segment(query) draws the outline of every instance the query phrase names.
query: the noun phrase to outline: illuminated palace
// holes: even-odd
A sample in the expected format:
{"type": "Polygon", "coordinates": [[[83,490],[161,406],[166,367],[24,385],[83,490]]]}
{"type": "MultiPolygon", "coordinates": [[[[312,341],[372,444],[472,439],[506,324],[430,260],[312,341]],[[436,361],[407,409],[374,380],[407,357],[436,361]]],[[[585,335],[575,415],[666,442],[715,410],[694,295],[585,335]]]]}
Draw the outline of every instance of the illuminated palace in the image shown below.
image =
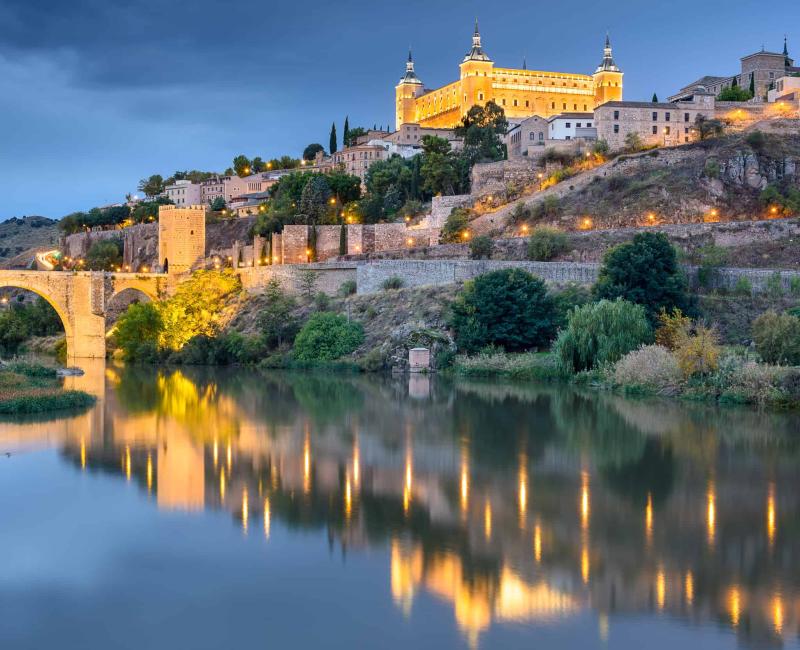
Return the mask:
{"type": "Polygon", "coordinates": [[[610,42],[607,36],[602,61],[592,75],[531,70],[524,64],[522,69],[497,68],[482,48],[477,20],[471,48],[461,63],[459,80],[434,90],[425,89],[421,80],[416,76],[410,51],[404,76],[396,87],[396,129],[407,123],[418,124],[423,127],[450,128],[458,125],[461,119],[473,105],[484,105],[492,99],[502,107],[510,121],[519,121],[534,115],[545,117],[566,112],[590,112],[603,103],[622,100],[623,74],[613,60],[610,42]]]}

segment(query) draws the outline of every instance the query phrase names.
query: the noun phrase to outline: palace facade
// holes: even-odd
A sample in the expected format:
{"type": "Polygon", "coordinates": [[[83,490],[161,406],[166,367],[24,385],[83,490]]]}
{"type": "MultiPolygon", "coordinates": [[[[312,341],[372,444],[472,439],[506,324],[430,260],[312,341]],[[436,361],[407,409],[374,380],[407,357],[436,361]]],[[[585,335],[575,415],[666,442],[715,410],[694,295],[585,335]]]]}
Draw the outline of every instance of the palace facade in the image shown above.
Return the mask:
{"type": "Polygon", "coordinates": [[[436,90],[427,90],[415,73],[414,64],[410,51],[405,74],[396,87],[396,127],[411,123],[430,128],[452,128],[460,124],[462,118],[473,105],[483,105],[492,100],[504,109],[507,118],[514,123],[535,115],[546,117],[567,112],[591,112],[597,106],[609,101],[622,100],[623,74],[613,60],[610,40],[606,37],[603,59],[592,75],[530,70],[523,64],[523,69],[497,68],[482,48],[480,35],[476,21],[471,48],[461,63],[459,79],[436,90]]]}

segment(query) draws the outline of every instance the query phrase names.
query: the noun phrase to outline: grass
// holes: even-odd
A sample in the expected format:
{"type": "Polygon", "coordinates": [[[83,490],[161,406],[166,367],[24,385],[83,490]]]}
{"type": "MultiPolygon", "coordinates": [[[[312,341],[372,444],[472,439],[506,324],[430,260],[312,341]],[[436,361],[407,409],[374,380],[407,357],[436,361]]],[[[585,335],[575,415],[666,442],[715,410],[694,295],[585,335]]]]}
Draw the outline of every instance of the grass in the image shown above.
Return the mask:
{"type": "Polygon", "coordinates": [[[554,357],[549,353],[531,353],[511,354],[503,352],[488,352],[470,356],[460,355],[456,357],[453,367],[455,374],[462,377],[506,378],[516,380],[533,380],[544,381],[563,380],[567,378],[557,367],[554,357]]]}
{"type": "Polygon", "coordinates": [[[42,413],[52,411],[87,407],[95,403],[95,397],[82,391],[72,390],[64,390],[54,368],[28,363],[15,363],[5,365],[0,368],[0,414],[9,415],[42,413]]]}

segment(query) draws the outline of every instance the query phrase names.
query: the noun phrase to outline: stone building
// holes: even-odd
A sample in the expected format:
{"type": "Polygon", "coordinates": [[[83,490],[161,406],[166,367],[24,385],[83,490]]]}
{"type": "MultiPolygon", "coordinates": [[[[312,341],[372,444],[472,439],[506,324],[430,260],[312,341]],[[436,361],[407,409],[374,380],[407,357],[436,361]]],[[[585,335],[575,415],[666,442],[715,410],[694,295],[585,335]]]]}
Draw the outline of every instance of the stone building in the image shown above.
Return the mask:
{"type": "Polygon", "coordinates": [[[363,182],[366,176],[366,172],[373,163],[382,160],[386,160],[389,156],[387,149],[383,144],[371,143],[365,143],[347,147],[333,154],[332,158],[335,165],[347,174],[359,177],[363,182]]]}
{"type": "Polygon", "coordinates": [[[233,176],[215,176],[201,183],[201,203],[208,206],[218,198],[223,198],[227,204],[236,196],[247,193],[247,181],[235,175],[233,176]]]}
{"type": "Polygon", "coordinates": [[[178,273],[190,271],[198,261],[202,261],[205,254],[205,206],[199,205],[181,207],[171,206],[159,206],[159,231],[158,262],[163,272],[178,273]]]}
{"type": "Polygon", "coordinates": [[[174,204],[179,206],[196,205],[202,203],[202,198],[201,185],[188,180],[177,180],[174,184],[170,185],[165,188],[165,194],[174,204]]]}
{"type": "Polygon", "coordinates": [[[644,145],[672,146],[691,142],[696,136],[694,125],[699,114],[709,119],[715,117],[715,96],[703,87],[698,87],[684,100],[672,102],[648,102],[614,101],[606,103],[594,110],[594,120],[598,140],[605,140],[613,151],[624,147],[626,137],[631,133],[636,133],[644,145]]]}
{"type": "Polygon", "coordinates": [[[716,96],[725,88],[731,87],[734,83],[741,88],[748,90],[751,86],[751,80],[755,91],[754,99],[761,101],[765,100],[768,92],[781,77],[800,72],[800,68],[794,66],[794,62],[790,57],[788,51],[788,44],[785,37],[782,52],[771,52],[763,50],[745,56],[740,59],[740,70],[737,74],[726,76],[705,75],[693,82],[685,86],[675,94],[668,98],[670,102],[683,100],[692,95],[696,86],[703,86],[716,96]]]}
{"type": "Polygon", "coordinates": [[[484,105],[492,100],[503,108],[508,119],[513,122],[523,120],[534,115],[545,117],[565,112],[589,112],[602,103],[622,99],[623,74],[613,60],[611,44],[607,36],[602,61],[592,75],[570,73],[529,70],[524,62],[522,69],[498,68],[482,48],[481,38],[476,21],[471,48],[462,61],[458,80],[434,90],[427,90],[416,74],[413,60],[410,51],[405,74],[396,87],[396,126],[398,130],[405,124],[417,124],[422,127],[441,128],[452,128],[458,125],[462,118],[473,105],[484,105]]]}

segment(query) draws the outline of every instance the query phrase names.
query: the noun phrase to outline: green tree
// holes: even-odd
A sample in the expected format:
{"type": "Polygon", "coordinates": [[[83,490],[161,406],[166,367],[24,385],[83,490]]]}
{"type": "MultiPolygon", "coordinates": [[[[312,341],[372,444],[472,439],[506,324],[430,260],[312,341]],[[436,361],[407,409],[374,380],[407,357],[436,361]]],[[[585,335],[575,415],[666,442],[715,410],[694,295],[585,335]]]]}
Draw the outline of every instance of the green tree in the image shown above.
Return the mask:
{"type": "Polygon", "coordinates": [[[489,236],[483,235],[474,238],[469,242],[470,259],[490,259],[493,251],[493,241],[489,236]]]}
{"type": "Polygon", "coordinates": [[[513,268],[486,273],[467,283],[454,302],[452,308],[451,323],[456,334],[455,338],[459,349],[469,353],[476,352],[488,345],[495,345],[511,352],[519,352],[548,345],[556,330],[556,305],[542,280],[520,269],[513,268]]]}
{"type": "Polygon", "coordinates": [[[164,191],[164,182],[161,175],[156,174],[140,181],[138,185],[138,190],[144,193],[148,197],[155,197],[164,191]]]}
{"type": "Polygon", "coordinates": [[[236,175],[240,177],[244,177],[250,175],[252,170],[252,162],[245,156],[240,154],[233,159],[233,168],[236,175]]]}
{"type": "Polygon", "coordinates": [[[222,196],[218,196],[212,201],[209,208],[213,211],[218,212],[226,209],[226,204],[225,200],[222,196]]]}
{"type": "Polygon", "coordinates": [[[752,99],[752,95],[749,91],[739,87],[735,83],[735,77],[734,79],[734,84],[730,87],[725,88],[718,94],[717,99],[719,101],[742,102],[752,99]]]}
{"type": "Polygon", "coordinates": [[[163,322],[157,305],[151,302],[144,303],[131,303],[125,313],[119,318],[113,331],[113,339],[117,347],[121,349],[125,359],[131,361],[142,355],[143,349],[154,350],[163,329],[163,322]]]}
{"type": "Polygon", "coordinates": [[[306,146],[303,152],[302,156],[304,160],[309,161],[313,161],[319,152],[324,151],[324,147],[318,143],[313,143],[306,146]]]}
{"type": "Polygon", "coordinates": [[[658,97],[656,93],[654,91],[652,98],[652,103],[658,103],[658,97]]]}
{"type": "Polygon", "coordinates": [[[337,139],[335,123],[332,123],[330,134],[329,145],[329,150],[331,154],[336,153],[338,149],[337,146],[337,139]]]}
{"type": "Polygon", "coordinates": [[[338,171],[332,171],[325,174],[325,178],[332,193],[338,203],[343,204],[358,200],[361,196],[361,181],[359,177],[338,171]]]}
{"type": "Polygon", "coordinates": [[[724,125],[721,120],[708,118],[704,115],[698,114],[695,120],[694,126],[700,140],[705,140],[709,138],[719,137],[724,133],[724,125]]]}
{"type": "Polygon", "coordinates": [[[422,161],[420,172],[423,180],[423,189],[431,195],[451,195],[456,194],[459,187],[459,176],[451,146],[447,140],[434,136],[425,135],[422,139],[423,146],[422,161]]]}
{"type": "Polygon", "coordinates": [[[356,127],[349,130],[346,139],[342,139],[345,146],[350,146],[354,145],[357,139],[362,136],[367,134],[367,130],[362,127],[356,127]]]}
{"type": "Polygon", "coordinates": [[[642,140],[639,134],[635,132],[630,132],[626,134],[624,141],[625,143],[625,150],[629,152],[634,152],[641,151],[644,147],[642,140]]]}
{"type": "Polygon", "coordinates": [[[293,354],[298,361],[332,361],[340,358],[355,351],[364,339],[364,331],[360,323],[348,321],[347,317],[331,312],[317,312],[311,316],[302,328],[295,339],[293,354]]]}
{"type": "Polygon", "coordinates": [[[467,232],[472,211],[466,208],[453,208],[444,225],[440,233],[440,244],[457,243],[464,241],[464,233],[467,232]]]}
{"type": "Polygon", "coordinates": [[[485,106],[476,105],[472,106],[463,118],[461,123],[455,130],[456,136],[463,139],[464,143],[463,155],[473,164],[476,162],[502,160],[505,156],[505,148],[500,137],[507,132],[508,122],[505,116],[504,110],[493,101],[488,101],[485,106]]]}
{"type": "Polygon", "coordinates": [[[349,146],[350,139],[349,116],[346,116],[344,124],[343,133],[343,142],[345,146],[349,146]]]}
{"type": "Polygon", "coordinates": [[[554,228],[542,226],[534,229],[528,241],[528,258],[535,261],[549,261],[566,251],[568,247],[568,240],[565,233],[554,228]]]}
{"type": "Polygon", "coordinates": [[[123,242],[119,237],[111,239],[95,241],[90,247],[86,256],[86,268],[90,270],[99,271],[113,271],[122,265],[123,242]]]}
{"type": "Polygon", "coordinates": [[[755,96],[755,88],[754,73],[752,72],[751,71],[750,76],[749,91],[751,98],[755,96]]]}
{"type": "Polygon", "coordinates": [[[330,212],[330,200],[332,196],[331,189],[325,176],[320,174],[314,174],[311,179],[307,182],[302,192],[299,207],[300,213],[305,215],[309,224],[321,224],[327,222],[327,216],[330,212]]]}
{"type": "Polygon", "coordinates": [[[655,323],[661,310],[671,313],[676,307],[686,313],[690,312],[686,279],[678,264],[676,252],[664,233],[645,232],[635,235],[632,241],[615,247],[607,252],[594,291],[597,298],[613,300],[619,298],[644,306],[650,322],[655,323]]]}
{"type": "Polygon", "coordinates": [[[765,362],[773,364],[800,365],[800,317],[786,313],[780,314],[770,310],[756,318],[752,325],[753,340],[759,354],[765,362]]]}
{"type": "Polygon", "coordinates": [[[262,172],[266,169],[266,164],[261,157],[253,157],[251,164],[251,172],[254,174],[262,172]]]}
{"type": "Polygon", "coordinates": [[[283,290],[278,280],[274,278],[268,282],[264,292],[264,303],[258,314],[258,325],[261,330],[265,345],[271,348],[280,348],[285,343],[291,343],[299,328],[298,321],[294,313],[296,306],[296,301],[283,290]]]}
{"type": "Polygon", "coordinates": [[[652,340],[652,331],[643,307],[621,299],[612,301],[602,300],[598,302],[576,307],[568,314],[566,328],[560,331],[553,348],[554,353],[560,366],[564,371],[572,373],[588,370],[615,362],[627,353],[652,340]]]}

